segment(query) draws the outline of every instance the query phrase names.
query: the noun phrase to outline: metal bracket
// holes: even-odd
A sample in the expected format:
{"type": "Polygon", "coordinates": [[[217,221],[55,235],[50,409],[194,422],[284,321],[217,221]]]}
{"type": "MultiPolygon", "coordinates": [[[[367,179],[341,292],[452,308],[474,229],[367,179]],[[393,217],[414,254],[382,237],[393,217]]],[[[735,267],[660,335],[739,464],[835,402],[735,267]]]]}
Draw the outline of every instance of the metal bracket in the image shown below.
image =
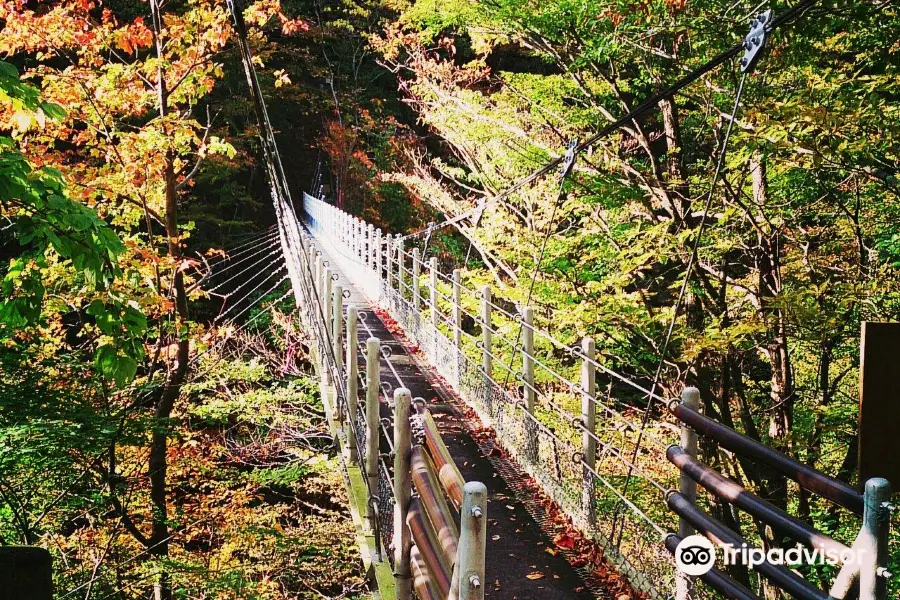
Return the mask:
{"type": "Polygon", "coordinates": [[[564,180],[568,177],[574,165],[576,158],[577,150],[579,143],[577,138],[570,141],[566,146],[566,151],[562,162],[560,165],[560,177],[564,180]]]}
{"type": "Polygon", "coordinates": [[[745,38],[743,43],[744,51],[744,55],[740,60],[741,73],[748,73],[753,70],[760,57],[765,46],[766,39],[768,32],[768,26],[772,19],[772,10],[770,9],[756,15],[751,21],[751,30],[745,38]]]}

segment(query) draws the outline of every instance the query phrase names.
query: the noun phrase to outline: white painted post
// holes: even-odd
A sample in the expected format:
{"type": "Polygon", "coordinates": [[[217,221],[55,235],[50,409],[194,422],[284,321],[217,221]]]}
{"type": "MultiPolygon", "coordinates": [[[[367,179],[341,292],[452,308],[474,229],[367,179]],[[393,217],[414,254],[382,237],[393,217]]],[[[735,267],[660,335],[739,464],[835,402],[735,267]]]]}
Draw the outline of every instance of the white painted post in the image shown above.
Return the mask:
{"type": "Polygon", "coordinates": [[[429,261],[430,274],[429,272],[431,315],[431,323],[433,328],[437,330],[439,323],[438,315],[437,274],[437,257],[431,257],[429,261]]]}
{"type": "Polygon", "coordinates": [[[359,409],[358,394],[358,362],[357,358],[358,332],[358,315],[356,306],[351,304],[347,306],[346,323],[346,374],[347,404],[349,431],[348,438],[350,449],[350,457],[352,461],[358,461],[356,430],[357,418],[359,409]]]}
{"type": "Polygon", "coordinates": [[[533,307],[524,307],[522,313],[523,322],[522,327],[522,335],[523,339],[522,352],[523,380],[523,395],[525,402],[525,407],[528,413],[533,415],[536,401],[536,395],[534,391],[535,366],[534,359],[533,307]]]}
{"type": "MultiPolygon", "coordinates": [[[[321,299],[323,304],[322,316],[324,320],[324,328],[330,337],[332,329],[331,320],[332,306],[331,308],[333,284],[332,271],[328,266],[323,269],[323,283],[321,299]]],[[[326,381],[329,385],[333,383],[333,376],[332,371],[328,367],[327,357],[323,357],[323,369],[326,381]]],[[[323,340],[327,347],[328,340],[323,340]]],[[[329,347],[328,352],[334,350],[329,347]]],[[[336,410],[336,406],[332,408],[336,410]]]]}
{"type": "Polygon", "coordinates": [[[458,600],[483,600],[486,581],[485,565],[487,506],[487,493],[486,486],[480,482],[473,481],[465,483],[463,503],[460,513],[461,527],[457,555],[459,578],[459,591],[458,600]]]}
{"type": "Polygon", "coordinates": [[[404,288],[404,267],[405,259],[404,242],[402,238],[397,240],[397,267],[398,265],[397,273],[399,297],[401,300],[405,297],[404,288]]]}
{"type": "Polygon", "coordinates": [[[378,461],[380,450],[379,446],[380,410],[379,396],[380,384],[380,341],[374,337],[368,339],[366,345],[366,445],[365,468],[370,495],[367,512],[368,514],[369,532],[376,532],[376,515],[371,502],[372,495],[377,494],[378,486],[378,461]]]}
{"type": "MultiPolygon", "coordinates": [[[[533,307],[524,307],[522,311],[522,371],[524,408],[529,415],[534,415],[536,400],[536,395],[534,390],[535,376],[534,350],[533,307]]],[[[532,418],[526,417],[525,422],[526,428],[526,460],[536,463],[538,459],[538,431],[532,418]]]]}
{"type": "Polygon", "coordinates": [[[398,388],[394,394],[394,494],[395,498],[394,515],[394,572],[397,600],[407,600],[411,599],[412,581],[410,566],[411,534],[406,522],[411,500],[411,471],[410,467],[411,439],[410,413],[411,407],[411,394],[408,388],[398,388]]]}
{"type": "MultiPolygon", "coordinates": [[[[343,287],[339,284],[335,284],[332,295],[332,335],[333,351],[337,372],[340,374],[343,368],[343,346],[342,342],[343,332],[343,287]]],[[[338,420],[342,421],[342,415],[338,410],[338,420]]]]}
{"type": "Polygon", "coordinates": [[[382,279],[382,265],[383,261],[382,258],[383,254],[382,245],[382,230],[379,228],[375,230],[374,261],[374,265],[376,276],[376,284],[378,284],[380,291],[380,283],[382,279]]]}
{"type": "Polygon", "coordinates": [[[461,273],[459,269],[454,269],[452,273],[452,300],[453,304],[452,309],[452,319],[454,324],[453,339],[454,345],[459,353],[461,346],[461,336],[462,332],[461,325],[461,273]]]}
{"type": "Polygon", "coordinates": [[[595,357],[595,341],[588,336],[582,339],[582,352],[585,357],[582,361],[581,372],[581,386],[582,390],[581,407],[581,419],[584,430],[582,434],[582,456],[583,466],[582,507],[590,527],[596,526],[596,511],[594,507],[594,473],[596,466],[596,396],[595,357]]]}
{"type": "Polygon", "coordinates": [[[368,263],[369,269],[374,271],[375,269],[376,248],[375,247],[375,229],[373,224],[368,224],[368,237],[369,241],[368,256],[368,263]]]}
{"type": "MultiPolygon", "coordinates": [[[[675,583],[676,591],[676,600],[692,600],[696,595],[691,577],[677,570],[675,583]]],[[[698,451],[698,435],[686,425],[681,425],[681,448],[690,456],[696,459],[698,451]]],[[[695,481],[681,470],[679,482],[679,490],[691,504],[696,503],[697,489],[695,481]]],[[[682,403],[685,407],[699,411],[700,399],[699,389],[692,387],[686,387],[682,393],[682,403]]],[[[696,533],[694,528],[685,518],[679,518],[679,537],[684,538],[696,533]]]]}
{"type": "Polygon", "coordinates": [[[385,272],[386,286],[388,293],[388,302],[390,299],[391,291],[393,287],[393,279],[394,275],[393,270],[393,254],[394,248],[392,235],[388,234],[386,237],[385,252],[385,272]]]}
{"type": "Polygon", "coordinates": [[[853,545],[860,563],[859,592],[859,600],[887,600],[887,581],[888,537],[890,525],[890,505],[891,485],[885,478],[873,478],[866,481],[864,491],[864,508],[862,528],[853,545]]]}
{"type": "Polygon", "coordinates": [[[481,317],[482,339],[482,366],[484,374],[488,377],[493,377],[491,350],[492,341],[491,318],[491,288],[486,285],[482,287],[481,317]]]}
{"type": "Polygon", "coordinates": [[[318,311],[322,305],[322,301],[321,297],[322,291],[322,257],[320,253],[317,253],[314,261],[314,273],[315,279],[314,284],[314,288],[316,292],[318,305],[314,311],[313,309],[313,323],[318,317],[318,311]]]}
{"type": "Polygon", "coordinates": [[[420,279],[421,264],[419,250],[418,248],[413,248],[411,253],[412,255],[412,293],[413,313],[416,326],[416,331],[419,320],[419,314],[421,306],[420,286],[419,277],[420,279]]]}
{"type": "Polygon", "coordinates": [[[491,288],[486,285],[482,287],[481,319],[482,339],[482,368],[484,379],[484,404],[488,412],[492,412],[493,406],[493,396],[492,391],[493,385],[492,376],[493,372],[491,351],[492,345],[491,316],[491,288]]]}

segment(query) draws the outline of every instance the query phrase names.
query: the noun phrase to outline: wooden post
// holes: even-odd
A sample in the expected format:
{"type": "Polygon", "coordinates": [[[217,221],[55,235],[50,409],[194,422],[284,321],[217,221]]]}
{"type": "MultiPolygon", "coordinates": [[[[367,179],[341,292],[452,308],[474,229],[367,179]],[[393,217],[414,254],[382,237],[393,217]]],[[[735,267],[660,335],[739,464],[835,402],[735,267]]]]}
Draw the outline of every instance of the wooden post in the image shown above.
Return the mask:
{"type": "MultiPolygon", "coordinates": [[[[324,320],[324,328],[330,337],[332,330],[331,318],[332,308],[332,294],[333,286],[332,271],[328,266],[323,269],[323,284],[321,297],[323,305],[322,316],[324,320]]],[[[332,371],[327,366],[327,357],[322,357],[325,362],[323,369],[326,381],[329,385],[333,383],[333,378],[332,371]]],[[[323,340],[322,343],[327,345],[329,340],[323,340]]],[[[336,405],[331,408],[336,411],[337,407],[336,405]]],[[[334,350],[331,347],[329,351],[334,350]]]]}
{"type": "Polygon", "coordinates": [[[410,390],[406,388],[398,388],[394,394],[394,494],[395,498],[394,515],[394,573],[397,596],[397,600],[407,600],[411,598],[412,581],[410,565],[411,535],[406,523],[411,499],[411,472],[410,468],[411,436],[410,418],[411,400],[410,390]]]}
{"type": "Polygon", "coordinates": [[[358,403],[358,364],[357,353],[358,335],[357,331],[358,325],[358,317],[357,308],[351,304],[347,306],[346,321],[346,373],[347,405],[349,432],[348,437],[350,449],[350,457],[352,461],[358,461],[358,455],[356,434],[357,420],[359,408],[358,403]]]}
{"type": "Polygon", "coordinates": [[[420,286],[419,277],[420,279],[421,264],[419,250],[418,248],[412,248],[412,298],[414,319],[417,333],[417,327],[419,320],[419,314],[421,306],[420,286]]]}
{"type": "MultiPolygon", "coordinates": [[[[688,600],[696,598],[692,578],[678,570],[676,574],[676,600],[688,600]]],[[[681,430],[681,448],[690,456],[696,459],[698,452],[698,435],[686,425],[682,425],[681,430]]],[[[696,482],[681,470],[679,482],[679,490],[684,497],[693,504],[696,503],[697,491],[696,482]]],[[[688,387],[683,390],[682,397],[682,404],[690,409],[699,410],[700,400],[699,389],[692,387],[688,387]]],[[[679,535],[682,539],[696,533],[694,528],[685,518],[679,518],[679,535]]]]}
{"type": "MultiPolygon", "coordinates": [[[[379,392],[380,388],[380,341],[374,337],[367,340],[366,349],[366,445],[365,468],[370,494],[376,494],[378,489],[378,460],[380,451],[379,444],[380,412],[379,392]]],[[[368,522],[370,532],[376,532],[376,516],[371,501],[368,505],[368,522]]],[[[372,495],[368,500],[372,501],[372,495]]]]}
{"type": "Polygon", "coordinates": [[[437,274],[437,257],[431,257],[429,261],[430,274],[429,272],[431,315],[431,323],[433,328],[437,329],[439,324],[438,313],[438,306],[437,283],[438,279],[437,274]]]}
{"type": "Polygon", "coordinates": [[[894,436],[900,425],[900,413],[897,409],[897,382],[900,378],[900,365],[896,353],[900,340],[900,323],[864,322],[861,327],[859,402],[859,434],[858,457],[860,484],[879,476],[895,483],[900,482],[900,463],[897,459],[894,436]]]}
{"type": "Polygon", "coordinates": [[[891,492],[890,482],[883,478],[873,478],[866,481],[864,489],[864,508],[862,528],[853,546],[860,566],[859,589],[859,600],[887,600],[887,586],[886,573],[888,554],[888,537],[890,526],[889,504],[891,492]]]}
{"type": "Polygon", "coordinates": [[[595,366],[593,362],[595,358],[595,341],[588,336],[582,339],[582,352],[584,356],[581,367],[581,387],[582,391],[581,406],[581,418],[584,430],[582,436],[583,483],[582,492],[582,507],[588,523],[593,528],[596,524],[596,513],[594,505],[594,490],[595,486],[594,475],[596,468],[596,387],[595,366]]]}
{"type": "Polygon", "coordinates": [[[463,504],[460,513],[461,524],[457,558],[458,565],[458,600],[483,600],[486,581],[485,566],[487,507],[487,489],[483,483],[474,481],[465,483],[463,504]]]}
{"type": "Polygon", "coordinates": [[[53,600],[52,557],[46,549],[26,546],[0,546],[0,600],[53,600]]]}

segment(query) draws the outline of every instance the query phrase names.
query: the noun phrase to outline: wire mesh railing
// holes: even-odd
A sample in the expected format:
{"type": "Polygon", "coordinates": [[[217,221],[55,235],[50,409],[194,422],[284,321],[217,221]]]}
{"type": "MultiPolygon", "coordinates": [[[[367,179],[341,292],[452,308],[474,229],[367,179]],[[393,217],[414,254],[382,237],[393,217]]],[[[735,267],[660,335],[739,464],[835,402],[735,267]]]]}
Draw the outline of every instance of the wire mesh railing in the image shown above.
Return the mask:
{"type": "MultiPolygon", "coordinates": [[[[724,539],[709,531],[729,532],[703,511],[721,512],[722,499],[712,492],[695,499],[697,484],[686,480],[688,473],[672,458],[680,452],[696,458],[696,431],[727,449],[731,443],[799,483],[828,480],[855,508],[860,495],[847,493],[846,486],[686,408],[687,397],[700,397],[697,389],[686,388],[683,402],[669,400],[626,375],[612,369],[596,356],[593,340],[585,338],[576,347],[534,324],[534,310],[494,301],[489,286],[475,290],[463,283],[462,272],[439,273],[434,257],[425,264],[417,248],[404,249],[402,237],[399,241],[319,200],[306,196],[304,203],[312,236],[326,247],[348,277],[399,326],[409,342],[496,435],[496,440],[518,467],[525,471],[587,537],[595,541],[607,559],[639,590],[653,598],[705,599],[716,589],[729,597],[756,598],[755,593],[716,568],[703,575],[704,587],[674,568],[680,541],[698,528],[712,539],[724,539]],[[636,397],[669,408],[656,419],[645,419],[647,407],[634,408],[636,397]],[[596,388],[601,379],[607,385],[603,392],[596,388]],[[693,451],[685,440],[694,435],[693,451]],[[619,397],[625,391],[632,402],[619,397]]],[[[825,598],[815,585],[769,563],[759,571],[771,586],[797,590],[801,598],[825,598]]],[[[865,598],[880,600],[879,586],[890,573],[881,564],[867,567],[872,590],[865,598]]],[[[771,527],[791,521],[785,510],[772,508],[760,522],[771,527]]],[[[833,585],[852,582],[854,566],[845,564],[833,585]]],[[[376,504],[391,503],[388,486],[378,485],[376,504]]],[[[765,587],[755,572],[742,574],[756,590],[765,587]]],[[[879,494],[890,488],[886,480],[868,481],[879,494]]],[[[403,385],[390,360],[385,360],[399,382],[403,385]]],[[[379,526],[386,531],[393,525],[386,521],[379,526]]],[[[385,483],[390,469],[384,464],[385,483]]],[[[751,543],[762,544],[758,534],[751,543]]],[[[384,547],[393,543],[387,534],[384,547]]]]}
{"type": "Polygon", "coordinates": [[[626,448],[634,447],[640,427],[639,417],[629,418],[626,407],[616,409],[613,397],[585,391],[579,378],[586,365],[645,395],[650,392],[642,386],[522,319],[521,315],[491,300],[489,290],[474,290],[462,284],[458,277],[432,271],[432,265],[422,261],[416,248],[406,249],[328,204],[306,195],[304,204],[309,229],[359,288],[389,314],[423,356],[490,428],[511,458],[554,500],[583,532],[598,543],[609,560],[639,589],[655,598],[668,598],[674,585],[674,561],[661,542],[663,532],[676,529],[676,520],[666,508],[661,492],[676,486],[677,477],[665,460],[665,446],[678,440],[674,423],[651,423],[645,443],[633,463],[626,448]],[[528,327],[534,344],[516,341],[516,330],[528,327]],[[589,429],[584,426],[584,410],[594,411],[600,416],[589,429]],[[587,439],[597,448],[596,456],[587,461],[584,452],[587,439]],[[630,477],[627,495],[622,494],[630,477]],[[587,395],[587,410],[582,406],[587,395]]]}

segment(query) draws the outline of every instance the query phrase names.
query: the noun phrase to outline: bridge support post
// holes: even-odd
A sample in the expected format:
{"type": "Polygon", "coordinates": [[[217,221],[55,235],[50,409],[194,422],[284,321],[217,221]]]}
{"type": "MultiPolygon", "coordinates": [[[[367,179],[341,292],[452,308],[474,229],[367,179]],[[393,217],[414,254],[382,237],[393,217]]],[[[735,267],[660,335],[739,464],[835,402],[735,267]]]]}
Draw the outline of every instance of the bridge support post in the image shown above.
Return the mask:
{"type": "Polygon", "coordinates": [[[373,533],[377,531],[376,514],[372,501],[377,498],[378,482],[378,461],[380,449],[379,443],[380,411],[379,395],[380,387],[380,341],[374,337],[368,339],[366,345],[366,425],[365,470],[368,483],[369,498],[367,514],[368,518],[369,531],[373,533]]]}
{"type": "Polygon", "coordinates": [[[583,430],[582,439],[583,484],[582,489],[582,509],[590,527],[596,527],[596,512],[594,504],[594,494],[595,488],[594,473],[596,469],[596,382],[594,361],[595,357],[595,341],[589,337],[585,337],[582,341],[581,348],[583,356],[581,368],[581,418],[583,430]]]}
{"type": "Polygon", "coordinates": [[[400,300],[404,299],[405,295],[404,290],[404,271],[405,255],[403,238],[397,240],[397,245],[396,249],[397,255],[397,277],[398,285],[397,287],[400,300]]]}
{"type": "Polygon", "coordinates": [[[462,334],[461,309],[461,273],[460,269],[454,269],[452,273],[452,307],[453,337],[455,372],[455,388],[459,390],[462,354],[461,338],[462,334]]]}
{"type": "Polygon", "coordinates": [[[375,281],[379,291],[381,288],[383,255],[382,244],[382,230],[379,228],[375,230],[374,257],[374,267],[376,276],[375,281]]]}
{"type": "MultiPolygon", "coordinates": [[[[332,333],[331,315],[332,311],[332,297],[333,283],[332,272],[330,268],[326,266],[322,270],[323,278],[321,291],[322,311],[322,317],[324,321],[324,329],[328,338],[333,338],[332,333]]],[[[333,373],[328,367],[327,357],[322,357],[325,359],[325,375],[326,381],[329,385],[333,384],[333,373]]],[[[333,347],[329,347],[332,340],[327,339],[323,341],[328,352],[333,353],[333,347]]],[[[336,409],[336,407],[331,408],[336,409]]]]}
{"type": "Polygon", "coordinates": [[[429,261],[429,280],[430,290],[429,288],[431,309],[430,313],[432,326],[435,330],[436,335],[439,322],[438,315],[438,306],[437,301],[438,297],[437,292],[437,280],[438,282],[437,272],[438,266],[436,257],[431,257],[429,261]]]}
{"type": "Polygon", "coordinates": [[[484,377],[484,404],[488,411],[492,413],[492,376],[493,372],[491,351],[492,345],[491,314],[491,287],[486,285],[482,287],[481,300],[482,358],[482,369],[484,377]]]}
{"type": "Polygon", "coordinates": [[[368,224],[368,238],[369,242],[368,255],[368,262],[370,270],[375,270],[376,249],[375,244],[376,240],[375,237],[375,228],[373,224],[368,224]]]}
{"type": "MultiPolygon", "coordinates": [[[[483,483],[474,481],[465,483],[462,507],[460,513],[461,526],[457,555],[458,571],[458,600],[484,600],[485,576],[485,562],[487,507],[487,490],[483,483]]],[[[450,590],[452,600],[457,599],[450,590]]]]}
{"type": "Polygon", "coordinates": [[[411,471],[410,467],[411,439],[410,414],[411,408],[411,394],[408,388],[398,388],[394,394],[394,494],[395,498],[394,515],[394,572],[397,595],[397,600],[411,600],[412,578],[410,565],[411,535],[407,523],[407,517],[411,500],[411,471]]]}
{"type": "MultiPolygon", "coordinates": [[[[676,574],[675,584],[676,588],[675,600],[693,600],[696,596],[693,579],[679,570],[676,574]]],[[[686,454],[693,458],[697,458],[698,450],[698,435],[686,425],[681,426],[681,445],[686,454]]],[[[696,503],[697,491],[696,482],[682,470],[680,470],[679,490],[692,504],[696,503]]],[[[698,389],[693,387],[686,387],[682,393],[682,405],[695,410],[699,410],[700,400],[700,394],[698,389]]],[[[695,529],[685,518],[679,518],[679,535],[682,539],[696,533],[695,529]]]]}
{"type": "MultiPolygon", "coordinates": [[[[332,347],[336,369],[336,377],[340,377],[343,370],[343,346],[342,342],[343,334],[343,287],[339,284],[335,284],[333,289],[332,298],[331,314],[332,326],[332,347]]],[[[343,413],[339,405],[340,403],[336,402],[335,410],[338,424],[343,422],[343,413]]]]}
{"type": "MultiPolygon", "coordinates": [[[[524,406],[527,413],[533,417],[536,403],[536,394],[534,386],[535,380],[533,312],[533,307],[524,307],[522,311],[522,375],[524,406]]],[[[538,459],[538,433],[536,425],[531,417],[525,420],[526,437],[526,459],[534,465],[538,459]]]]}
{"type": "Polygon", "coordinates": [[[314,287],[319,305],[313,312],[312,318],[316,320],[318,310],[322,304],[322,300],[321,295],[322,291],[322,258],[321,253],[316,252],[314,263],[314,271],[313,275],[315,276],[314,287]]]}
{"type": "Polygon", "coordinates": [[[358,410],[358,364],[357,355],[358,335],[357,308],[351,304],[347,306],[346,319],[346,377],[348,424],[348,437],[351,461],[359,461],[356,433],[358,410]]]}
{"type": "Polygon", "coordinates": [[[886,479],[878,477],[866,481],[864,491],[864,508],[862,528],[853,546],[857,553],[857,560],[860,566],[859,587],[859,600],[887,600],[887,580],[888,538],[890,526],[890,507],[891,485],[886,479]]]}
{"type": "Polygon", "coordinates": [[[421,303],[420,284],[421,264],[419,248],[412,248],[412,290],[413,324],[413,337],[417,343],[420,341],[419,330],[421,303]]]}
{"type": "Polygon", "coordinates": [[[387,295],[387,306],[390,307],[391,292],[393,285],[392,281],[394,276],[393,269],[393,253],[394,249],[393,236],[387,233],[385,245],[385,253],[384,257],[385,261],[385,275],[387,295]]]}

